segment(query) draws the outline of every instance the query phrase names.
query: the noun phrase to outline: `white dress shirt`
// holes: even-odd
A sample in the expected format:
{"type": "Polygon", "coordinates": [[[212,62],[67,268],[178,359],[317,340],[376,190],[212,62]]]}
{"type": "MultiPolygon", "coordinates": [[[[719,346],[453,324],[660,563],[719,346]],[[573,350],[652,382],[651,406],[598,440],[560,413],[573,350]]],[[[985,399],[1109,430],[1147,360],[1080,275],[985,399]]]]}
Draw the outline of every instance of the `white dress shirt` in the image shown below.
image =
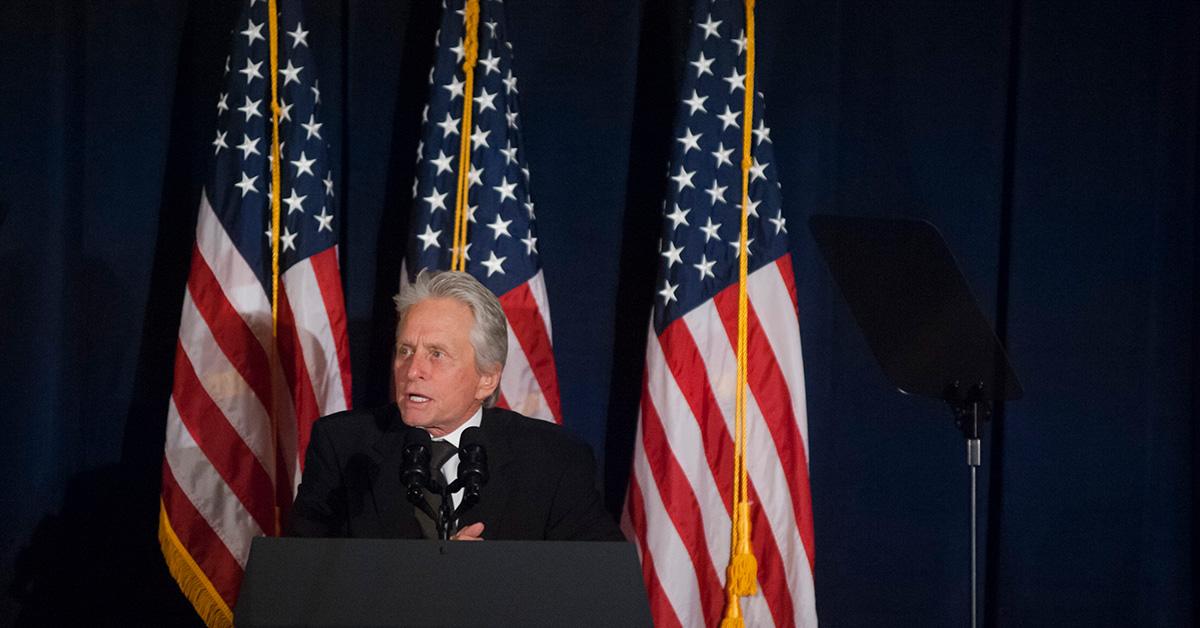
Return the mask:
{"type": "MultiPolygon", "coordinates": [[[[462,434],[467,428],[480,426],[482,421],[482,406],[467,421],[452,432],[443,437],[434,439],[434,441],[446,441],[458,449],[462,434]]],[[[451,483],[457,479],[459,460],[458,455],[453,455],[441,466],[441,470],[447,481],[451,483]]],[[[461,490],[452,495],[452,503],[456,509],[461,503],[463,494],[461,490]]]]}

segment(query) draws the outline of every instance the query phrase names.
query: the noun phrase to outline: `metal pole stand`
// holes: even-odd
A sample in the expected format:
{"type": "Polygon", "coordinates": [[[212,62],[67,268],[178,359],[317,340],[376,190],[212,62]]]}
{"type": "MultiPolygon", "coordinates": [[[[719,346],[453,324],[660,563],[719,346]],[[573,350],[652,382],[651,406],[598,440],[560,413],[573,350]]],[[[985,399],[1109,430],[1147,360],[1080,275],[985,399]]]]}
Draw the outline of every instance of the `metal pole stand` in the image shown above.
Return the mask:
{"type": "Polygon", "coordinates": [[[967,454],[967,462],[970,472],[970,523],[971,615],[971,628],[978,628],[977,549],[977,472],[981,462],[981,440],[984,423],[991,417],[991,401],[985,401],[983,384],[978,384],[964,391],[956,381],[948,390],[947,399],[954,399],[949,403],[955,415],[956,425],[966,438],[967,454]]]}

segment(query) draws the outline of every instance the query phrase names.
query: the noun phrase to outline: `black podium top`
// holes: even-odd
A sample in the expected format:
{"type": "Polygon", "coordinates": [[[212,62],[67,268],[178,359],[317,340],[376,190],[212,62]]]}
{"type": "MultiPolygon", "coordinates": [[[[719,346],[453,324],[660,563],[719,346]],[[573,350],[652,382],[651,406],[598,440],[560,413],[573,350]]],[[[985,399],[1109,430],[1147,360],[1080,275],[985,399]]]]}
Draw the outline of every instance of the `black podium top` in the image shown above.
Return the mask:
{"type": "Polygon", "coordinates": [[[631,543],[609,542],[499,541],[470,542],[409,540],[260,538],[255,538],[234,617],[237,626],[649,626],[653,625],[634,547],[631,543]]]}

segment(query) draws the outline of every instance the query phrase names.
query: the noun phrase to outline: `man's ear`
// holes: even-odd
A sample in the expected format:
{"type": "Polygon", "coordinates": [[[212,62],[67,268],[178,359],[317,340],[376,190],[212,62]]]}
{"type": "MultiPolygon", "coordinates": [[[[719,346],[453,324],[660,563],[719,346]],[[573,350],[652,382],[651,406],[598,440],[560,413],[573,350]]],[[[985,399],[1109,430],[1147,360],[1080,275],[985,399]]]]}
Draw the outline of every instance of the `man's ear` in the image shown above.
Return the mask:
{"type": "Polygon", "coordinates": [[[475,396],[477,400],[481,401],[485,400],[495,391],[499,384],[501,373],[501,368],[496,368],[490,371],[485,371],[481,373],[480,381],[475,396]]]}

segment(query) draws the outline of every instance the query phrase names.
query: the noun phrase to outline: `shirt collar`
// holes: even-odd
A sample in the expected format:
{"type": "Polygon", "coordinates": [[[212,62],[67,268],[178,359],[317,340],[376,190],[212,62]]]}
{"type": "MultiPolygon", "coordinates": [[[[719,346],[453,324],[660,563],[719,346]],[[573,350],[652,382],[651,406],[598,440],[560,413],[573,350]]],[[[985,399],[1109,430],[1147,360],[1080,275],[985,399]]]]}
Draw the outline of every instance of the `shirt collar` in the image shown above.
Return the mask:
{"type": "Polygon", "coordinates": [[[470,427],[479,427],[482,422],[482,405],[470,418],[456,429],[443,437],[432,439],[436,441],[444,441],[448,442],[455,447],[459,447],[460,440],[463,432],[470,427]]]}

